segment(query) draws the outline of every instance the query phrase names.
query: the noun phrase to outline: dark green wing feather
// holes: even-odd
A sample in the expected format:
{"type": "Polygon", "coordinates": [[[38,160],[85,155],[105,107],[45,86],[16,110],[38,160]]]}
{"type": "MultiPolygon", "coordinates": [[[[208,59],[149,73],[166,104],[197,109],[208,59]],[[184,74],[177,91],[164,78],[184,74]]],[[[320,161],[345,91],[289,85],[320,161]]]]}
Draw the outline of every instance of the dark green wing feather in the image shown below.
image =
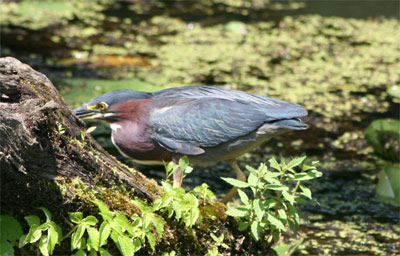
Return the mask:
{"type": "Polygon", "coordinates": [[[198,87],[185,87],[169,89],[155,93],[153,107],[150,120],[150,124],[153,128],[153,138],[163,146],[172,151],[183,154],[194,155],[200,154],[204,152],[203,148],[213,147],[225,142],[247,134],[255,130],[265,123],[288,119],[306,115],[305,109],[298,105],[243,92],[215,87],[203,86],[198,87]]]}

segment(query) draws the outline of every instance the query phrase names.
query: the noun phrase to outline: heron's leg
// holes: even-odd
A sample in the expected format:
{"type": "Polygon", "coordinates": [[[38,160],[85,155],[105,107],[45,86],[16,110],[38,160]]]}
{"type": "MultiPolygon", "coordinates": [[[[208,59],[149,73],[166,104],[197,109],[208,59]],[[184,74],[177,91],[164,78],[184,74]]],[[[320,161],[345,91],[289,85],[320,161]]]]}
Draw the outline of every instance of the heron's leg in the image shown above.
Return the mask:
{"type": "MultiPolygon", "coordinates": [[[[173,187],[181,187],[181,186],[183,179],[183,171],[179,167],[174,171],[173,176],[173,187]]],[[[174,165],[174,167],[177,165],[175,161],[173,161],[174,165]]]]}
{"type": "MultiPolygon", "coordinates": [[[[246,181],[246,177],[244,173],[243,173],[238,165],[235,160],[234,160],[227,161],[235,171],[237,176],[237,179],[241,181],[246,181]]],[[[237,187],[233,187],[228,193],[222,200],[223,203],[225,204],[231,200],[237,193],[238,188],[237,187]]]]}

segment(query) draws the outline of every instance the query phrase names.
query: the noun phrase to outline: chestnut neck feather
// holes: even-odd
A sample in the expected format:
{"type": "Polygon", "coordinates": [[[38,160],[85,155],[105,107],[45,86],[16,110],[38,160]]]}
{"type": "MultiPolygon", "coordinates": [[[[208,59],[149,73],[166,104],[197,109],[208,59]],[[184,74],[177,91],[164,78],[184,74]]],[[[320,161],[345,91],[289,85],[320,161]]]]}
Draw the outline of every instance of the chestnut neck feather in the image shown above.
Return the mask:
{"type": "Polygon", "coordinates": [[[152,133],[151,127],[149,127],[149,122],[152,99],[148,99],[130,100],[116,105],[111,108],[110,111],[116,111],[118,121],[111,122],[120,126],[117,130],[113,130],[112,135],[114,142],[122,153],[134,159],[141,160],[165,160],[165,150],[158,145],[151,137],[152,133]]]}

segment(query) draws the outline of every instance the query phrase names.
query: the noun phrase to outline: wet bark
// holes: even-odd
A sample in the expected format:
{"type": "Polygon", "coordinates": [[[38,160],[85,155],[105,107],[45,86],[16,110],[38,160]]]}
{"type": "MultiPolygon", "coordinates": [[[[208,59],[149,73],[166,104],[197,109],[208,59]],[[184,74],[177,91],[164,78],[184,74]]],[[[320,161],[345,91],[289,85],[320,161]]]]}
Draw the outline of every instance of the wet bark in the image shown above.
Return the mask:
{"type": "Polygon", "coordinates": [[[62,212],[63,206],[67,205],[65,195],[70,195],[69,200],[76,198],[72,191],[59,191],[68,188],[59,185],[65,184],[76,178],[89,187],[98,187],[108,189],[112,186],[123,184],[129,191],[132,187],[136,196],[146,200],[151,200],[159,194],[159,187],[155,181],[148,179],[140,173],[123,165],[101,148],[99,144],[88,134],[81,135],[86,129],[83,122],[75,116],[55,87],[47,77],[12,57],[0,58],[0,138],[1,206],[2,212],[13,212],[18,215],[30,211],[34,208],[42,206],[62,212]]]}

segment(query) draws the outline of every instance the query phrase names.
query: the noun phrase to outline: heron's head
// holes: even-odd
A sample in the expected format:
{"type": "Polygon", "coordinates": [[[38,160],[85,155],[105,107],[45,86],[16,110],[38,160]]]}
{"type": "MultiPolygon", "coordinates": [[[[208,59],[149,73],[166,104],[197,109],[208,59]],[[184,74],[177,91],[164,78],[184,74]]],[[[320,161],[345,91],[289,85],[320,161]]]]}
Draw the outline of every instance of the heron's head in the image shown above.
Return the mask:
{"type": "Polygon", "coordinates": [[[95,119],[107,121],[119,121],[117,120],[123,116],[119,115],[120,112],[116,106],[122,103],[124,103],[130,100],[147,99],[153,95],[150,93],[131,90],[116,90],[104,94],[97,97],[93,99],[88,103],[78,108],[74,109],[74,113],[79,117],[83,119],[95,119]]]}

